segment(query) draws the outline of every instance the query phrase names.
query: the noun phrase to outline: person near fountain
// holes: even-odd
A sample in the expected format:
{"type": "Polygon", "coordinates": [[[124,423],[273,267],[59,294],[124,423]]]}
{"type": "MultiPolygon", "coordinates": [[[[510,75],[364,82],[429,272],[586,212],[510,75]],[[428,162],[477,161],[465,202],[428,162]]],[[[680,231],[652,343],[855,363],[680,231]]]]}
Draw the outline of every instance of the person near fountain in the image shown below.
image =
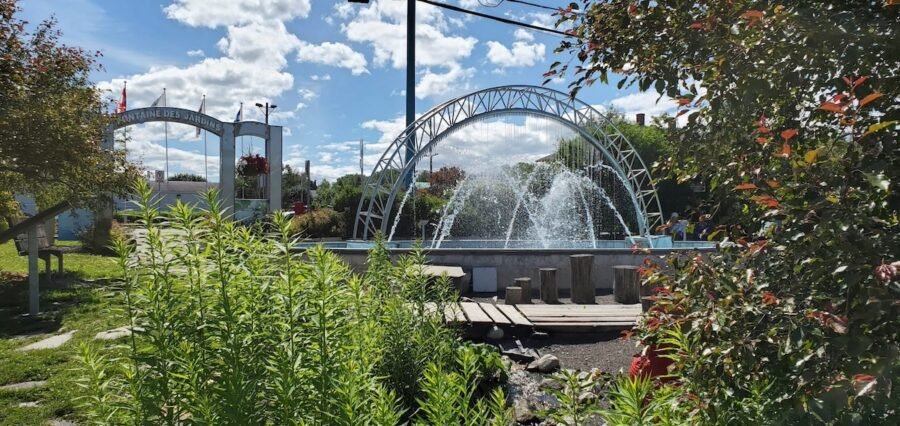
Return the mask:
{"type": "Polygon", "coordinates": [[[692,235],[692,239],[700,241],[708,239],[709,232],[711,228],[710,221],[710,216],[707,214],[701,214],[698,219],[698,223],[694,224],[692,235]]]}

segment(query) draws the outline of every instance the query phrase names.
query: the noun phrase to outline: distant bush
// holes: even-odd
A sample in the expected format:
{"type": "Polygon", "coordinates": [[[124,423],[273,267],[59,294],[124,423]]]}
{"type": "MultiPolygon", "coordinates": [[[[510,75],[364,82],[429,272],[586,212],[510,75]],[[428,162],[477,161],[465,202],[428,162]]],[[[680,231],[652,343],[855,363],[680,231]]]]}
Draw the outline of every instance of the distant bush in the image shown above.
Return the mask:
{"type": "Polygon", "coordinates": [[[179,173],[181,174],[176,174],[170,177],[169,177],[168,181],[180,181],[201,182],[206,182],[206,178],[195,174],[185,173],[179,173]]]}
{"type": "Polygon", "coordinates": [[[344,216],[329,208],[322,208],[294,217],[291,222],[291,232],[296,235],[309,238],[340,237],[344,235],[346,225],[344,221],[344,216]]]}

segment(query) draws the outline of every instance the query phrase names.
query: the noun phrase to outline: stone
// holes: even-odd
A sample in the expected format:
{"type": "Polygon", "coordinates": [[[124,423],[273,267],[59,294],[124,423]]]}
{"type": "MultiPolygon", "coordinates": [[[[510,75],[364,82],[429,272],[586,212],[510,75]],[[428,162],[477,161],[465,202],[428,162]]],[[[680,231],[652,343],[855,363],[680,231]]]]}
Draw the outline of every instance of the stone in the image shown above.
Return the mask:
{"type": "Polygon", "coordinates": [[[100,332],[95,335],[94,340],[116,340],[125,337],[131,336],[131,329],[127,326],[123,326],[115,329],[100,332]]]}
{"type": "Polygon", "coordinates": [[[47,426],[77,426],[76,424],[70,421],[62,419],[53,419],[47,423],[47,426]]]}
{"type": "Polygon", "coordinates": [[[26,382],[16,383],[3,386],[0,386],[0,391],[23,391],[45,386],[47,382],[45,381],[28,381],[26,382]]]}
{"type": "Polygon", "coordinates": [[[560,367],[560,362],[558,358],[551,354],[545,354],[538,359],[532,362],[526,367],[526,371],[533,371],[546,374],[558,371],[560,367]]]}
{"type": "Polygon", "coordinates": [[[31,344],[17,349],[17,351],[24,351],[48,349],[54,349],[59,347],[68,342],[73,336],[75,329],[66,333],[50,337],[31,344]]]}
{"type": "Polygon", "coordinates": [[[514,405],[514,410],[517,423],[528,423],[533,421],[537,419],[533,411],[529,408],[529,404],[527,400],[523,398],[515,400],[514,405]]]}
{"type": "Polygon", "coordinates": [[[39,406],[41,401],[29,401],[27,402],[22,402],[18,404],[18,407],[23,408],[32,408],[37,407],[39,406]]]}
{"type": "Polygon", "coordinates": [[[499,340],[503,338],[504,336],[504,332],[502,329],[495,325],[493,325],[488,331],[485,337],[489,340],[499,340]]]}
{"type": "Polygon", "coordinates": [[[557,380],[550,378],[544,378],[540,384],[540,388],[545,389],[558,390],[562,390],[563,386],[561,382],[557,380]]]}

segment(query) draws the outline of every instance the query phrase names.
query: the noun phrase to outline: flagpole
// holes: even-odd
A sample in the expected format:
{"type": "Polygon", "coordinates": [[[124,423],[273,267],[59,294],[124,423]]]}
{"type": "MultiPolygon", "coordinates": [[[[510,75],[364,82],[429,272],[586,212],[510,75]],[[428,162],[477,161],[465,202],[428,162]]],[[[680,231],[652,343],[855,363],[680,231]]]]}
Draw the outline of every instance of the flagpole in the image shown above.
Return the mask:
{"type": "MultiPolygon", "coordinates": [[[[205,178],[207,182],[209,182],[208,173],[208,169],[207,146],[207,132],[203,128],[204,148],[204,158],[205,174],[205,178]]],[[[205,111],[205,93],[201,104],[205,111]]]]}
{"type": "MultiPolygon", "coordinates": [[[[169,175],[169,170],[168,151],[169,147],[168,142],[167,129],[168,131],[168,123],[166,120],[164,123],[165,145],[165,165],[166,175],[164,180],[168,183],[169,175]]],[[[166,89],[165,87],[163,92],[164,102],[164,106],[166,106],[165,97],[166,93],[166,89]]]]}

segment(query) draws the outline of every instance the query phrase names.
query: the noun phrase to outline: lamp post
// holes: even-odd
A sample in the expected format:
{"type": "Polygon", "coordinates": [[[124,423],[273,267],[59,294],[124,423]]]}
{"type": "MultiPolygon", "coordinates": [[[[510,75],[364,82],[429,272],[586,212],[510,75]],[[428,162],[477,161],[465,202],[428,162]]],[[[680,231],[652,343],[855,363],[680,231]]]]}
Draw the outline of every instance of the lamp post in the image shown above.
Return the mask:
{"type": "Polygon", "coordinates": [[[267,101],[265,104],[261,103],[256,103],[255,105],[259,108],[264,110],[265,124],[268,125],[269,123],[269,112],[277,108],[277,105],[274,104],[270,105],[267,101]]]}
{"type": "Polygon", "coordinates": [[[433,153],[429,153],[425,155],[429,157],[429,177],[432,173],[433,175],[433,157],[439,155],[439,153],[435,153],[431,152],[433,153]]]}
{"type": "MultiPolygon", "coordinates": [[[[407,0],[406,51],[406,105],[405,124],[407,129],[415,120],[415,40],[416,6],[417,0],[407,0]]],[[[415,155],[415,132],[407,136],[405,144],[406,148],[404,160],[404,165],[412,160],[415,155]]],[[[403,178],[407,185],[412,184],[413,177],[412,172],[403,178]]],[[[347,0],[351,3],[355,3],[368,4],[370,0],[347,0]]]]}

